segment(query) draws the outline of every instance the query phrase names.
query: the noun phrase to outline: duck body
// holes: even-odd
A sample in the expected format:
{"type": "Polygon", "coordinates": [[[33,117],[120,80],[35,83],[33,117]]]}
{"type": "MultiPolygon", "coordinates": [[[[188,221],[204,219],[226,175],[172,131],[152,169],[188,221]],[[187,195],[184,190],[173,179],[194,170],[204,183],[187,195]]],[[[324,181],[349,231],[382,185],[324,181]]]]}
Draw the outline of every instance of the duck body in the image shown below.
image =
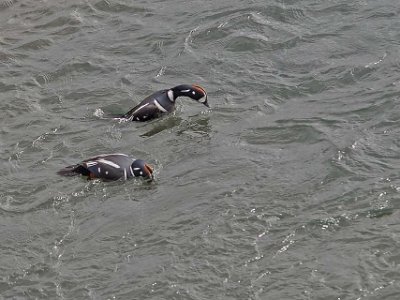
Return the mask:
{"type": "Polygon", "coordinates": [[[133,158],[125,154],[117,153],[113,154],[106,154],[100,155],[84,160],[77,164],[66,167],[57,172],[59,175],[66,176],[71,176],[80,175],[87,176],[88,180],[93,179],[102,179],[105,181],[110,181],[122,179],[126,180],[135,177],[143,177],[147,179],[153,179],[153,170],[151,166],[147,164],[142,160],[133,158]]]}
{"type": "Polygon", "coordinates": [[[197,85],[188,85],[184,84],[172,88],[158,91],[147,97],[143,100],[136,106],[119,118],[127,119],[133,121],[140,121],[142,122],[158,118],[165,114],[170,113],[175,109],[175,101],[178,97],[183,96],[189,97],[203,104],[208,107],[207,94],[205,90],[201,87],[197,85]]]}
{"type": "Polygon", "coordinates": [[[161,117],[163,114],[172,112],[175,106],[175,102],[172,102],[169,98],[167,94],[169,90],[161,90],[147,97],[143,100],[136,106],[128,112],[121,117],[133,121],[140,121],[142,122],[161,117]]]}

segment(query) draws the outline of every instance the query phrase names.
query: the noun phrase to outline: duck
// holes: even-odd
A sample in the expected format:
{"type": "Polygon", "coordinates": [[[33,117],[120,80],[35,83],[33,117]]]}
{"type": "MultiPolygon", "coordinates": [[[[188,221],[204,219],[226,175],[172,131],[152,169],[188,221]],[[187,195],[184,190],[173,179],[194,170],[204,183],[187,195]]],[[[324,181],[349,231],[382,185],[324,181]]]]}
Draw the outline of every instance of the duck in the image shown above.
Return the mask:
{"type": "Polygon", "coordinates": [[[148,164],[143,160],[134,158],[122,153],[114,153],[112,154],[102,154],[84,160],[76,164],[68,166],[58,171],[57,173],[62,176],[74,176],[79,175],[86,176],[88,180],[95,179],[100,179],[104,181],[113,181],[121,179],[125,180],[137,177],[142,177],[149,180],[153,180],[153,167],[148,164]]]}
{"type": "Polygon", "coordinates": [[[117,118],[120,119],[125,119],[131,121],[145,122],[162,116],[173,111],[175,108],[175,102],[178,97],[185,96],[193,99],[209,108],[206,90],[198,85],[181,84],[172,88],[158,91],[145,98],[140,103],[123,115],[117,118]]]}

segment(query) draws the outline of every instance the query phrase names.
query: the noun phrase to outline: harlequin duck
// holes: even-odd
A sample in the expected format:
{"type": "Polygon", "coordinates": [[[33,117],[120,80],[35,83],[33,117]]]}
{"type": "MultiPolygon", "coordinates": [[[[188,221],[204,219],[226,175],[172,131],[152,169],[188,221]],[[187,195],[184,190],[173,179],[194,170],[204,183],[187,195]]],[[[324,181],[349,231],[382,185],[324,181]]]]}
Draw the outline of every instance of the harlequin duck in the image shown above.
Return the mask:
{"type": "Polygon", "coordinates": [[[162,90],[154,93],[146,98],[136,106],[128,112],[119,118],[123,118],[134,121],[147,121],[152,119],[157,118],[166,113],[169,113],[173,111],[175,106],[175,101],[178,97],[183,96],[189,97],[209,107],[207,100],[207,94],[205,89],[197,85],[190,85],[182,84],[184,85],[179,85],[170,89],[162,90]]]}
{"type": "Polygon", "coordinates": [[[141,176],[147,179],[153,179],[153,168],[142,160],[138,159],[132,158],[124,154],[117,153],[113,154],[109,154],[101,155],[84,160],[77,164],[65,167],[58,172],[59,175],[66,176],[82,175],[88,177],[88,180],[97,178],[109,181],[121,179],[128,179],[141,176]]]}

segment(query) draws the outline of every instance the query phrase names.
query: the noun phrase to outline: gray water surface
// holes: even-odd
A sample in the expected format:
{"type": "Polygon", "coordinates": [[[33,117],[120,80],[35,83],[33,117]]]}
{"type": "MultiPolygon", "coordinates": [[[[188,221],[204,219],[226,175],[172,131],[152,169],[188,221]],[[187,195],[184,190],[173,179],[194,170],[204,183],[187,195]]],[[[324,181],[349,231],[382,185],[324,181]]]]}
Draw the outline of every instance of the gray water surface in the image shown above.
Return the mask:
{"type": "Polygon", "coordinates": [[[0,299],[358,299],[400,299],[400,141],[400,4],[398,0],[208,1],[50,0],[0,0],[0,164],[0,299]],[[155,167],[156,182],[149,184],[139,180],[107,183],[57,176],[57,169],[97,154],[121,152],[146,160],[155,167]],[[184,83],[199,84],[207,89],[211,110],[189,99],[179,99],[175,114],[147,123],[122,123],[108,119],[107,115],[126,112],[152,92],[184,83]]]}

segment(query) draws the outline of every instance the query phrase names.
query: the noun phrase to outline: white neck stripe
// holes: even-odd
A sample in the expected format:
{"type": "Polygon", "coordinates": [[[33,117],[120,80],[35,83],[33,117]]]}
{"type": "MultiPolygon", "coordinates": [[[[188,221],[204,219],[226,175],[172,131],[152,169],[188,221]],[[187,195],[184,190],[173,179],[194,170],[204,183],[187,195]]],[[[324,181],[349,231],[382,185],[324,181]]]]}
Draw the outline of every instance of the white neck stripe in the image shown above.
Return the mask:
{"type": "Polygon", "coordinates": [[[171,102],[174,102],[175,100],[174,94],[172,90],[168,90],[167,93],[168,97],[171,102]]]}
{"type": "Polygon", "coordinates": [[[154,103],[159,110],[163,112],[167,112],[167,110],[163,107],[161,106],[159,102],[155,99],[154,98],[154,103]]]}

